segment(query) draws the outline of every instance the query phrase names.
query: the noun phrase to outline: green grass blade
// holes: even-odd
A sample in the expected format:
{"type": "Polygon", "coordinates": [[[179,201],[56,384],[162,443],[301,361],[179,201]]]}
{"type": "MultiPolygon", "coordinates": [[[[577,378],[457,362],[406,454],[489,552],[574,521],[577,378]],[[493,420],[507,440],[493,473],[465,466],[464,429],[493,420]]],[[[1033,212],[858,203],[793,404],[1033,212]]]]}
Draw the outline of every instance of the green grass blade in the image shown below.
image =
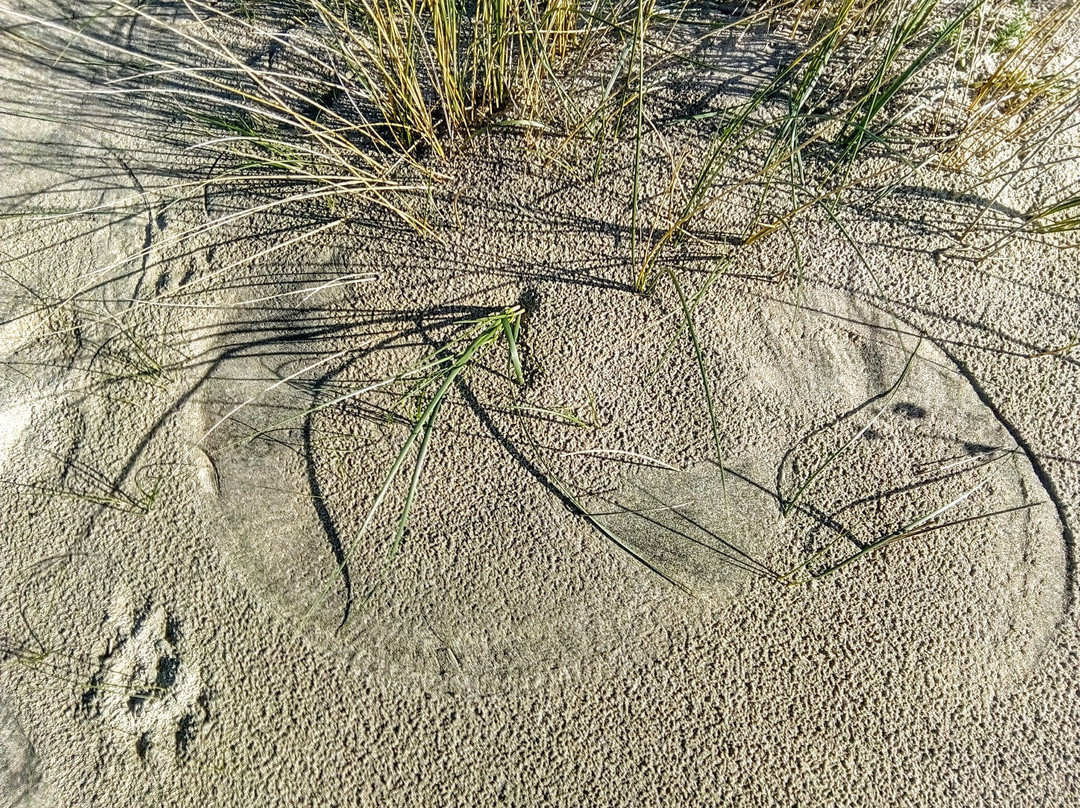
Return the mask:
{"type": "Polygon", "coordinates": [[[723,503],[726,512],[728,506],[726,477],[720,440],[719,427],[704,357],[693,321],[693,311],[677,277],[670,267],[665,267],[666,272],[676,290],[699,370],[708,413],[713,445],[720,474],[723,503]]]}

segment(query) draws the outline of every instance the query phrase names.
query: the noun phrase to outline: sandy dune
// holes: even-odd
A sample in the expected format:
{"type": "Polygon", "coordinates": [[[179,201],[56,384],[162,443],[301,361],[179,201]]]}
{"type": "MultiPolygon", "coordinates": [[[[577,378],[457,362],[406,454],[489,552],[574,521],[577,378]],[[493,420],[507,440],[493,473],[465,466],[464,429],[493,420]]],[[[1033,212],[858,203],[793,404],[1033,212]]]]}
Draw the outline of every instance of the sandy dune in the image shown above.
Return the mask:
{"type": "MultiPolygon", "coordinates": [[[[783,232],[727,256],[722,235],[749,213],[737,204],[713,212],[696,240],[666,259],[691,293],[711,284],[694,312],[699,365],[673,288],[661,275],[651,295],[633,294],[628,242],[629,150],[618,146],[595,181],[546,164],[512,136],[492,136],[452,163],[432,198],[407,197],[432,223],[437,237],[422,236],[367,205],[330,217],[317,205],[247,218],[225,230],[198,230],[245,201],[224,191],[171,206],[149,201],[199,164],[166,126],[150,132],[105,99],[31,93],[45,67],[15,58],[0,66],[0,148],[5,212],[43,214],[0,219],[0,356],[0,806],[539,805],[1071,805],[1080,786],[1080,692],[1075,529],[1080,501],[1080,353],[1070,345],[1080,313],[1080,261],[1067,236],[1011,239],[981,262],[953,238],[991,201],[968,243],[990,246],[1076,173],[1067,136],[1048,150],[1044,169],[971,194],[963,176],[922,168],[875,208],[841,207],[837,220],[814,210],[793,222],[802,268],[783,232]],[[400,484],[365,531],[366,515],[419,407],[406,375],[481,319],[517,303],[528,309],[520,337],[525,385],[512,382],[501,342],[459,377],[438,417],[408,531],[395,555],[387,538],[405,493],[400,484]],[[821,579],[807,580],[880,538],[912,534],[821,579]],[[714,400],[718,447],[701,385],[703,368],[714,400]],[[776,579],[825,546],[827,550],[785,582],[776,579]]],[[[690,133],[647,142],[644,197],[660,206],[672,152],[696,148],[690,133]]]]}

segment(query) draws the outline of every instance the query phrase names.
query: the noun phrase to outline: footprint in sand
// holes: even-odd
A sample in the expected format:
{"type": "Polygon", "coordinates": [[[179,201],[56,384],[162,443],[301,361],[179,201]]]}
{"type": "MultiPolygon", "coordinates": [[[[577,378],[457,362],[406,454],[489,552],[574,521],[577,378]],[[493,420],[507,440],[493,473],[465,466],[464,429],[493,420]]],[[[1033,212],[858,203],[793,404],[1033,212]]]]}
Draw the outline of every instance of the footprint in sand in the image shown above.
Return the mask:
{"type": "Polygon", "coordinates": [[[187,758],[200,729],[209,719],[208,696],[203,687],[199,669],[184,652],[179,619],[149,597],[133,614],[127,592],[116,595],[103,630],[105,651],[99,656],[100,664],[82,698],[84,715],[114,728],[130,742],[134,754],[144,761],[157,763],[182,762],[187,758]]]}

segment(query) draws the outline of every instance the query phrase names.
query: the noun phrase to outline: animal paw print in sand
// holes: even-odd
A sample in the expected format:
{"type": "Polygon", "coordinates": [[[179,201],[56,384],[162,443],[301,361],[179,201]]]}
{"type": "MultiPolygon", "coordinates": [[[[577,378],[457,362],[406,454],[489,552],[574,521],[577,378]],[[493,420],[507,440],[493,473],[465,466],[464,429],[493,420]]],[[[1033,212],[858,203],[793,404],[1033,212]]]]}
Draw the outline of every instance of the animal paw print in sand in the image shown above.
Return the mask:
{"type": "Polygon", "coordinates": [[[104,624],[105,646],[99,666],[82,698],[83,707],[87,715],[101,720],[131,740],[133,751],[141,760],[161,763],[185,761],[200,729],[209,720],[208,697],[203,688],[198,668],[184,653],[179,620],[150,599],[133,616],[124,593],[116,597],[104,624]]]}

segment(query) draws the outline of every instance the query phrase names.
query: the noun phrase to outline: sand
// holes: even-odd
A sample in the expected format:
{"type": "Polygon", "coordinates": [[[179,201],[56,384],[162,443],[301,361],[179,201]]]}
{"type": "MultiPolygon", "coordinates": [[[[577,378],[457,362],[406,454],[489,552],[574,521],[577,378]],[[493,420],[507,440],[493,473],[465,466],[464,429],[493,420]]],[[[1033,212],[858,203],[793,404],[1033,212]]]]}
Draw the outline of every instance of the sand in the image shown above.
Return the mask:
{"type": "MultiPolygon", "coordinates": [[[[651,295],[633,294],[629,248],[630,149],[616,148],[595,181],[548,164],[511,135],[488,137],[450,164],[433,200],[411,199],[434,223],[438,238],[421,237],[370,206],[350,207],[342,224],[281,247],[327,219],[317,207],[253,218],[227,231],[180,236],[244,200],[224,191],[198,203],[60,218],[2,220],[4,322],[0,339],[0,805],[966,805],[1071,805],[1080,786],[1076,519],[1080,493],[1077,350],[1064,350],[1078,329],[1080,263],[1067,238],[1012,239],[989,260],[975,262],[952,237],[994,200],[971,240],[987,246],[1071,178],[1068,161],[1026,174],[995,198],[996,185],[967,195],[964,176],[923,169],[872,210],[846,205],[838,215],[865,258],[821,211],[795,220],[802,270],[784,233],[724,259],[723,234],[747,212],[727,205],[666,261],[692,293],[711,282],[694,314],[700,367],[673,288],[661,273],[651,295]],[[520,336],[525,385],[512,383],[500,342],[461,377],[439,415],[405,538],[391,562],[388,534],[404,491],[398,486],[366,532],[361,525],[419,406],[406,381],[355,393],[417,366],[479,319],[519,302],[529,310],[520,336]],[[915,534],[820,579],[789,587],[773,578],[837,539],[811,570],[824,570],[870,542],[906,530],[915,534]],[[805,480],[842,446],[845,450],[781,513],[805,480]],[[714,442],[700,368],[714,400],[720,452],[714,442]],[[75,302],[42,311],[33,292],[75,302]],[[180,305],[130,305],[150,297],[180,305]]],[[[199,161],[166,126],[147,131],[107,100],[29,93],[45,66],[13,58],[3,64],[2,142],[5,210],[87,208],[168,184],[199,161]]],[[[664,147],[696,153],[694,134],[646,141],[646,214],[661,210],[670,164],[664,147]]],[[[658,104],[690,104],[695,91],[676,84],[657,94],[658,104]]],[[[1074,153],[1066,138],[1048,158],[1074,153]]]]}

